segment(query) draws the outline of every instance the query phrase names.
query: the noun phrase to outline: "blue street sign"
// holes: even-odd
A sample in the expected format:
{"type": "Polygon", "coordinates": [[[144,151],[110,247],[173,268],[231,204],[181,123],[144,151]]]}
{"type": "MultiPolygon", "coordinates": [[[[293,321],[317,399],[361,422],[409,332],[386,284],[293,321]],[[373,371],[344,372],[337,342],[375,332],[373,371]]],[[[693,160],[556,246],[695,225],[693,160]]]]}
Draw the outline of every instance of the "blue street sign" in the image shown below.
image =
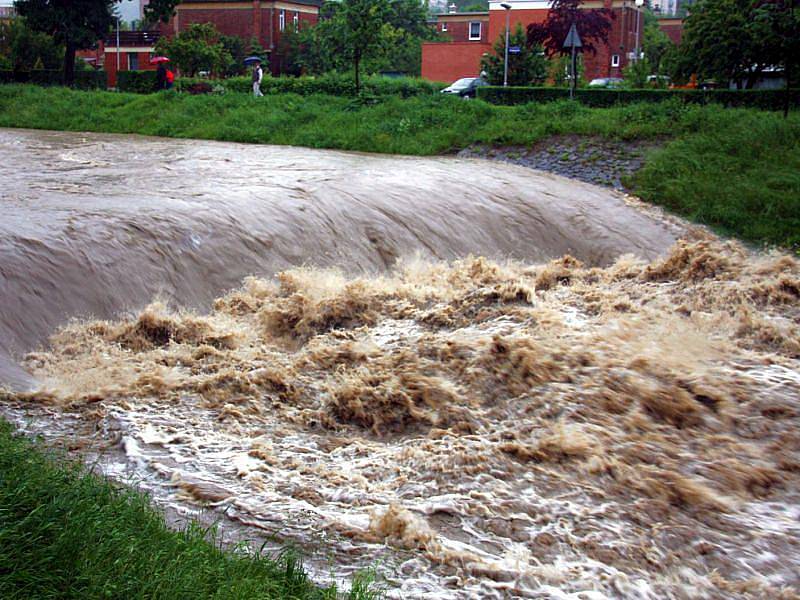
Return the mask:
{"type": "Polygon", "coordinates": [[[522,49],[518,46],[509,46],[508,50],[509,54],[520,54],[522,49]]]}

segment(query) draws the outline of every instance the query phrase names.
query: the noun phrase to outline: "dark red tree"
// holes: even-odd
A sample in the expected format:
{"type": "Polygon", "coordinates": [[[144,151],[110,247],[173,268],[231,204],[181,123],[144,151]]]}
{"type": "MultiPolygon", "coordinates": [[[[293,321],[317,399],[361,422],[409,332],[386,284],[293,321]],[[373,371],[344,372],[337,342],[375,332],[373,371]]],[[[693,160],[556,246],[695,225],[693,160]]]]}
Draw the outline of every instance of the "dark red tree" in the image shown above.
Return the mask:
{"type": "Polygon", "coordinates": [[[554,0],[545,21],[541,23],[532,23],[527,26],[527,41],[530,46],[541,45],[549,58],[559,54],[569,54],[571,50],[563,48],[563,44],[573,23],[575,24],[583,45],[582,50],[596,55],[596,43],[606,43],[611,30],[611,21],[614,17],[613,13],[607,8],[595,9],[580,9],[581,0],[554,0]]]}

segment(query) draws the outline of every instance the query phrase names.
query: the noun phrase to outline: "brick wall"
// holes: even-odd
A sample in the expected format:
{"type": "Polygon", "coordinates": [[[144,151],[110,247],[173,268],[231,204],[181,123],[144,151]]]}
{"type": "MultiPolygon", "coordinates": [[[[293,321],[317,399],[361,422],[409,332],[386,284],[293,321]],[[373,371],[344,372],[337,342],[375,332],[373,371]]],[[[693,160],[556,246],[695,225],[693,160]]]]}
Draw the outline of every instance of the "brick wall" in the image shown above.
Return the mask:
{"type": "Polygon", "coordinates": [[[684,27],[683,20],[681,19],[664,18],[658,20],[659,28],[668,36],[671,41],[677,45],[681,43],[682,39],[682,35],[684,27]]]}
{"type": "Polygon", "coordinates": [[[457,20],[455,18],[447,19],[447,15],[440,16],[436,25],[436,30],[449,38],[453,42],[459,42],[488,43],[489,39],[489,21],[488,16],[464,17],[459,16],[457,20]],[[469,40],[470,23],[481,22],[481,35],[480,40],[469,40]],[[447,31],[442,31],[442,26],[446,24],[447,31]]]}
{"type": "MultiPolygon", "coordinates": [[[[154,70],[158,67],[149,63],[153,49],[151,48],[131,48],[121,47],[120,58],[120,71],[125,71],[129,70],[129,54],[136,54],[139,64],[137,70],[144,71],[154,70]]],[[[117,56],[115,47],[105,47],[104,68],[107,74],[109,87],[116,87],[117,79],[117,56]]]]}
{"type": "Polygon", "coordinates": [[[285,2],[270,3],[254,0],[251,4],[236,3],[236,6],[222,7],[210,1],[206,7],[195,2],[191,5],[179,5],[176,16],[161,30],[167,35],[173,35],[177,32],[184,31],[192,24],[201,23],[212,23],[222,34],[240,37],[248,44],[252,38],[256,37],[261,45],[270,52],[269,67],[273,74],[281,73],[282,61],[278,50],[281,37],[280,24],[280,9],[285,11],[285,31],[294,27],[293,17],[297,13],[299,25],[313,24],[318,21],[317,9],[307,5],[295,5],[285,2]]]}
{"type": "Polygon", "coordinates": [[[491,52],[491,45],[472,42],[443,42],[441,43],[423,43],[422,48],[422,65],[421,76],[429,80],[450,83],[462,77],[477,77],[480,72],[480,61],[484,53],[491,52]]]}

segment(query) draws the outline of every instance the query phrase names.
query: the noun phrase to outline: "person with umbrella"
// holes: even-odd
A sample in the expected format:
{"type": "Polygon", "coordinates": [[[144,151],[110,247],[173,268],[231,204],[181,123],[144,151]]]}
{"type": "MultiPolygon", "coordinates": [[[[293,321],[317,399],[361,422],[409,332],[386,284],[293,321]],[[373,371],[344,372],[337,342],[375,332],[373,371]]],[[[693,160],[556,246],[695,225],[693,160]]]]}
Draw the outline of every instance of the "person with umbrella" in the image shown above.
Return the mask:
{"type": "Polygon", "coordinates": [[[254,97],[262,97],[263,95],[260,88],[263,77],[263,71],[261,65],[261,58],[257,56],[250,56],[245,59],[245,65],[252,65],[252,80],[254,97]]]}
{"type": "Polygon", "coordinates": [[[170,59],[164,56],[156,56],[150,60],[150,64],[157,64],[155,91],[159,91],[168,89],[171,87],[174,80],[174,76],[166,67],[166,63],[170,61],[170,59]]]}

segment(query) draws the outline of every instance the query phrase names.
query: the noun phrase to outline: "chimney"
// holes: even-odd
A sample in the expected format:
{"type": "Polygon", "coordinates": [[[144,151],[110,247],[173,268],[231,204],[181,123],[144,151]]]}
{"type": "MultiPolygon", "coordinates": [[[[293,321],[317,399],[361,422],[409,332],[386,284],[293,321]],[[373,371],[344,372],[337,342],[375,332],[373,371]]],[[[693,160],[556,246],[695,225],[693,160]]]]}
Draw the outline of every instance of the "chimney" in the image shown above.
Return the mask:
{"type": "Polygon", "coordinates": [[[448,7],[448,13],[452,14],[457,12],[457,7],[455,3],[451,3],[448,7]]]}

